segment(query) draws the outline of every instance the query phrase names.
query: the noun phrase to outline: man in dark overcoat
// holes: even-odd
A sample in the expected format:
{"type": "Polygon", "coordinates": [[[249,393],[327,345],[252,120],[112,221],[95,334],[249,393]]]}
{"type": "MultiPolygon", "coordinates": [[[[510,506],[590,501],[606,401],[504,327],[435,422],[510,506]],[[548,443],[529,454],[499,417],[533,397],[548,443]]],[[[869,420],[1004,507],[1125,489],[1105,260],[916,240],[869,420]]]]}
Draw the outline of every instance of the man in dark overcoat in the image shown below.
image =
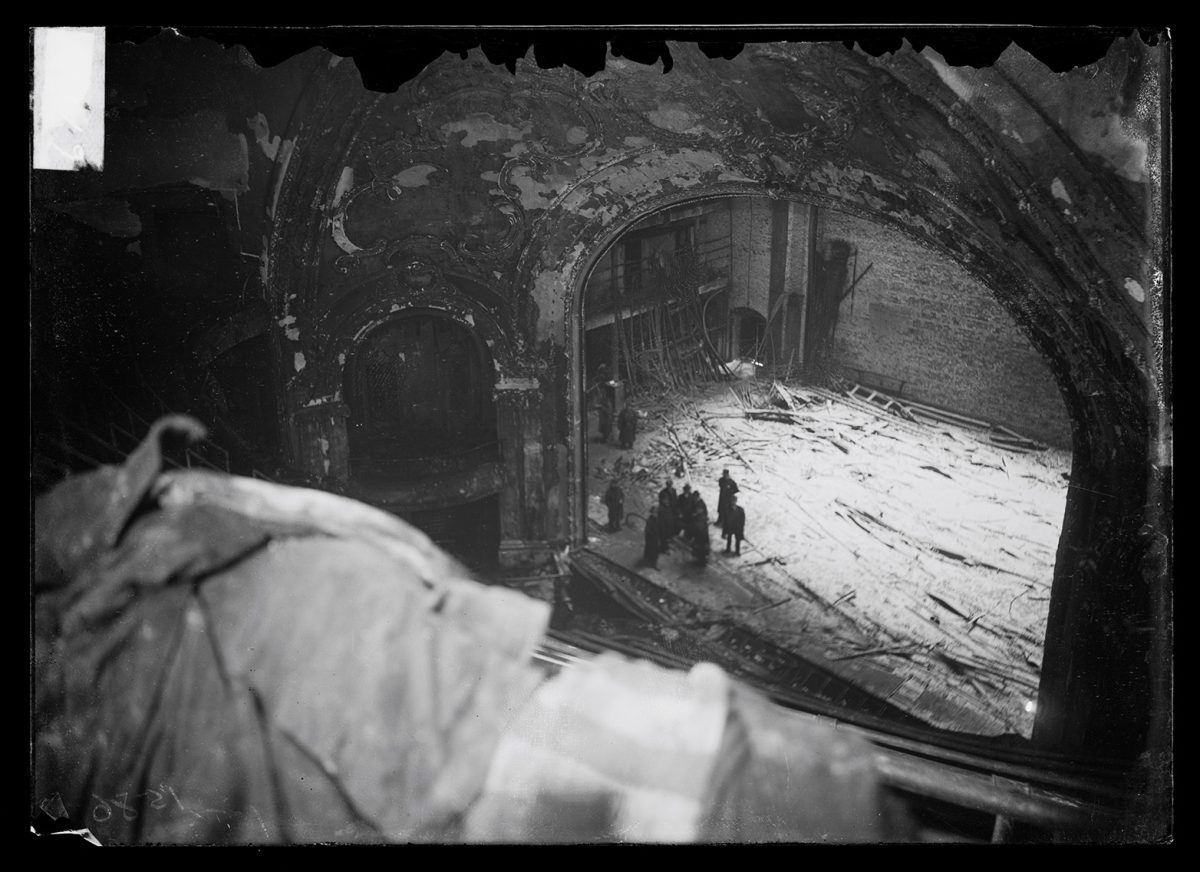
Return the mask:
{"type": "Polygon", "coordinates": [[[691,515],[692,528],[694,532],[704,527],[706,536],[707,534],[708,516],[706,503],[697,491],[695,494],[692,504],[691,515]]]}
{"type": "Polygon", "coordinates": [[[634,444],[637,431],[638,417],[637,412],[626,403],[618,416],[618,431],[620,447],[624,449],[632,449],[634,444]]]}
{"type": "Polygon", "coordinates": [[[723,526],[730,503],[731,498],[740,491],[735,480],[731,477],[728,469],[724,469],[722,475],[718,480],[719,494],[717,509],[717,518],[713,524],[723,526]]]}
{"type": "Polygon", "coordinates": [[[659,495],[658,502],[658,514],[660,534],[660,550],[664,553],[669,550],[670,542],[677,532],[677,520],[674,506],[664,489],[659,495]]]}
{"type": "Polygon", "coordinates": [[[608,509],[608,532],[615,532],[619,530],[624,516],[623,509],[624,493],[614,478],[605,494],[604,501],[608,509]]]}
{"type": "Polygon", "coordinates": [[[685,483],[679,497],[678,501],[681,530],[685,540],[690,540],[692,533],[692,516],[695,505],[695,500],[698,494],[692,490],[690,483],[685,483]]]}
{"type": "Polygon", "coordinates": [[[602,389],[596,400],[596,404],[598,416],[598,429],[601,442],[607,443],[611,435],[612,427],[612,402],[605,389],[602,389]]]}
{"type": "Polygon", "coordinates": [[[730,497],[730,504],[726,512],[722,528],[722,532],[726,542],[724,553],[730,554],[731,539],[736,542],[734,556],[740,556],[740,547],[744,536],[745,524],[745,513],[743,508],[738,504],[736,495],[730,497]]]}
{"type": "Polygon", "coordinates": [[[671,510],[668,518],[664,518],[664,522],[668,520],[672,538],[680,532],[680,521],[678,499],[678,495],[671,480],[667,479],[663,489],[659,492],[660,504],[660,512],[664,499],[671,510]]]}

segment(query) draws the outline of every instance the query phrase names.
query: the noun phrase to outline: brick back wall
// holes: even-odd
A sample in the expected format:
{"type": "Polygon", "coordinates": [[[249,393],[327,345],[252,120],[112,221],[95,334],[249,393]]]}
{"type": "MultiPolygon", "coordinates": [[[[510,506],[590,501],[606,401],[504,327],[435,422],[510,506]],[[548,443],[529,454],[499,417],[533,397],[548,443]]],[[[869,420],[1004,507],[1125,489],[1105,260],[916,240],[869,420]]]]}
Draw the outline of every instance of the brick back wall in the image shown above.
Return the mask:
{"type": "Polygon", "coordinates": [[[1070,425],[1066,409],[1047,365],[985,287],[952,262],[885,227],[844,213],[821,209],[817,243],[843,238],[857,248],[859,274],[871,264],[871,270],[841,306],[835,340],[835,362],[904,380],[903,396],[1007,426],[1022,434],[1062,447],[1070,447],[1070,425]]]}
{"type": "Polygon", "coordinates": [[[771,271],[771,202],[763,198],[738,198],[731,205],[732,232],[730,308],[747,307],[767,316],[771,271]]]}

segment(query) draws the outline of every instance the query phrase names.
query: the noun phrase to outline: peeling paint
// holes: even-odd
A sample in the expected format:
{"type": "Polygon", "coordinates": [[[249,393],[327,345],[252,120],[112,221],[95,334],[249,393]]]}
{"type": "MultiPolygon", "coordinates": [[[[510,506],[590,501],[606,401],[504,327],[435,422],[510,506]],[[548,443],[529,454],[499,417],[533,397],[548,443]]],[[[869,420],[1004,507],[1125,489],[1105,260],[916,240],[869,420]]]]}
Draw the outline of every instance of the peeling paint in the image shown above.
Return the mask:
{"type": "Polygon", "coordinates": [[[1068,204],[1072,202],[1061,180],[1056,177],[1051,184],[1051,191],[1054,197],[1064,201],[1068,204]]]}
{"type": "Polygon", "coordinates": [[[364,250],[351,241],[346,234],[344,226],[345,220],[345,213],[339,212],[330,219],[330,228],[332,237],[339,248],[349,254],[364,250]]]}
{"type": "Polygon", "coordinates": [[[569,210],[589,218],[595,217],[602,209],[585,205],[594,194],[625,198],[661,188],[666,184],[681,188],[692,187],[701,183],[706,173],[721,172],[725,170],[722,158],[713,152],[685,149],[666,157],[659,152],[640,154],[629,164],[614,164],[593,186],[577,188],[561,204],[569,210]]]}
{"type": "Polygon", "coordinates": [[[521,193],[520,203],[525,210],[544,209],[548,207],[553,200],[553,190],[530,176],[528,167],[521,166],[510,174],[509,180],[521,193]]]}
{"type": "Polygon", "coordinates": [[[793,168],[788,161],[776,154],[771,154],[770,159],[777,172],[785,175],[789,175],[793,174],[793,168]]]}
{"type": "Polygon", "coordinates": [[[339,365],[344,367],[346,362],[346,355],[343,351],[343,353],[339,353],[338,357],[338,361],[339,365]]]}
{"type": "Polygon", "coordinates": [[[345,166],[342,170],[334,194],[331,205],[333,208],[337,208],[345,195],[354,186],[354,171],[352,166],[345,166]]]}
{"type": "Polygon", "coordinates": [[[419,187],[428,185],[430,175],[438,171],[438,167],[426,164],[417,164],[394,174],[391,178],[394,183],[401,187],[419,187]]]}
{"type": "Polygon", "coordinates": [[[920,148],[916,156],[921,163],[934,170],[937,175],[941,178],[948,181],[953,181],[955,177],[946,161],[938,154],[926,148],[920,148]]]}
{"type": "Polygon", "coordinates": [[[294,368],[296,372],[300,372],[305,368],[306,364],[305,355],[301,352],[296,352],[294,355],[294,368]]]}
{"type": "Polygon", "coordinates": [[[698,117],[681,103],[673,102],[662,103],[658,108],[649,112],[647,116],[649,121],[657,127],[678,133],[683,133],[696,129],[698,117]]]}
{"type": "Polygon", "coordinates": [[[246,119],[249,128],[253,134],[256,142],[268,159],[275,161],[280,147],[281,137],[277,135],[273,138],[270,137],[269,123],[264,113],[260,112],[255,117],[246,119]]]}
{"type": "MultiPolygon", "coordinates": [[[[1118,174],[1134,182],[1143,182],[1146,178],[1149,149],[1147,141],[1143,138],[1126,135],[1125,140],[1126,149],[1124,160],[1116,166],[1118,174]]],[[[1111,155],[1106,154],[1110,161],[1116,163],[1111,155]]]]}
{"type": "Polygon", "coordinates": [[[296,317],[292,315],[288,315],[277,322],[279,326],[285,328],[285,336],[289,341],[298,342],[300,338],[300,332],[298,328],[289,326],[296,322],[296,317]]]}
{"type": "Polygon", "coordinates": [[[483,141],[520,140],[533,131],[530,123],[521,128],[497,121],[490,113],[473,113],[464,119],[444,124],[439,128],[445,138],[450,138],[453,133],[462,132],[467,135],[459,142],[464,147],[473,147],[483,141]]]}
{"type": "Polygon", "coordinates": [[[277,163],[275,183],[268,215],[274,217],[283,182],[294,148],[294,140],[283,140],[276,163],[277,163]]]}
{"type": "Polygon", "coordinates": [[[974,94],[974,88],[958,70],[949,66],[939,53],[927,47],[920,54],[932,67],[945,84],[962,100],[969,101],[974,94]]]}
{"type": "Polygon", "coordinates": [[[389,309],[389,313],[399,312],[401,308],[398,303],[393,303],[389,309]]]}
{"type": "Polygon", "coordinates": [[[502,376],[497,382],[495,386],[495,391],[503,391],[516,390],[520,391],[529,390],[537,390],[539,386],[538,378],[502,376]]]}
{"type": "Polygon", "coordinates": [[[1126,277],[1124,285],[1125,289],[1133,299],[1139,303],[1145,302],[1146,295],[1144,290],[1140,283],[1131,277],[1126,277]]]}
{"type": "Polygon", "coordinates": [[[533,288],[533,296],[538,308],[538,319],[537,328],[539,336],[552,336],[561,332],[563,328],[562,323],[565,311],[565,291],[561,284],[560,276],[556,271],[539,273],[533,288]]]}

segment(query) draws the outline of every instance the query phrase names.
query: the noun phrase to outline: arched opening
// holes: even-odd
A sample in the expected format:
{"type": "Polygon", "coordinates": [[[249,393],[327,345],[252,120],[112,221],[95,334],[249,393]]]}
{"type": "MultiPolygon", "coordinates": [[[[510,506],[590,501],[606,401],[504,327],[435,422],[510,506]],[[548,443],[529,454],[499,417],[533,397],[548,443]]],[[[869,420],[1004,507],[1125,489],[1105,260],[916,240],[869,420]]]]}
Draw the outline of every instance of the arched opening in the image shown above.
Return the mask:
{"type": "Polygon", "coordinates": [[[675,204],[641,218],[610,238],[583,280],[578,345],[583,353],[582,468],[588,544],[661,584],[743,615],[742,623],[773,642],[829,666],[903,711],[940,728],[980,735],[1031,734],[1036,709],[1042,644],[1071,467],[1071,420],[1046,362],[985,285],[952,260],[877,221],[827,207],[755,196],[725,196],[675,204]],[[667,481],[698,491],[706,504],[710,553],[701,566],[679,519],[655,565],[637,559],[650,513],[667,481]],[[742,553],[724,556],[718,479],[726,468],[737,482],[747,524],[742,553]],[[623,521],[611,532],[604,493],[614,478],[623,490],[623,521]],[[625,405],[639,413],[635,443],[623,445],[614,419],[625,405]]]}
{"type": "Polygon", "coordinates": [[[745,308],[735,308],[729,314],[730,346],[737,358],[755,359],[761,356],[766,335],[766,319],[761,313],[745,308]]]}
{"type": "Polygon", "coordinates": [[[353,474],[356,478],[414,481],[464,467],[473,455],[495,444],[495,414],[484,350],[470,329],[448,316],[432,312],[414,312],[390,320],[371,331],[358,346],[346,369],[346,401],[350,409],[349,439],[353,474]]]}
{"type": "Polygon", "coordinates": [[[356,346],[345,366],[344,383],[352,489],[361,497],[385,507],[423,529],[435,541],[477,569],[494,562],[499,541],[498,510],[494,469],[497,456],[496,418],[493,394],[494,369],[487,349],[473,329],[444,311],[420,309],[406,311],[371,329],[356,346]]]}

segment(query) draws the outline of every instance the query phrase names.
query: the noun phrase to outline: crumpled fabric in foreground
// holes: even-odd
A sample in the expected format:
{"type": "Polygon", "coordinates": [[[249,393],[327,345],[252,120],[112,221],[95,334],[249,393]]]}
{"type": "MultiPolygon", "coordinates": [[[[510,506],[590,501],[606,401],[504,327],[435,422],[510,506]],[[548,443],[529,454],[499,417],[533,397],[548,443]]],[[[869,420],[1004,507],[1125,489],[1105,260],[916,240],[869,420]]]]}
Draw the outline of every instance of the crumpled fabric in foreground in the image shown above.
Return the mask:
{"type": "Polygon", "coordinates": [[[160,473],[159,440],[173,431],[196,437],[204,431],[194,421],[178,418],[161,422],[127,463],[71,479],[38,500],[35,509],[35,807],[59,799],[74,822],[91,829],[103,844],[456,841],[464,812],[478,795],[500,730],[518,711],[542,677],[529,658],[548,621],[548,606],[511,591],[479,585],[420,533],[385,512],[329,494],[202,472],[160,473]]]}
{"type": "Polygon", "coordinates": [[[703,662],[686,674],[606,653],[590,664],[565,671],[544,684],[504,736],[491,763],[485,794],[468,817],[467,836],[475,841],[579,841],[688,842],[696,839],[707,790],[727,719],[729,679],[720,668],[703,662]]]}
{"type": "Polygon", "coordinates": [[[493,758],[483,794],[467,818],[466,836],[471,841],[516,843],[681,842],[738,843],[886,842],[910,840],[914,834],[906,810],[883,790],[867,741],[814,718],[781,709],[758,692],[736,682],[714,664],[701,663],[686,673],[607,654],[563,672],[545,683],[505,733],[493,758]]]}

